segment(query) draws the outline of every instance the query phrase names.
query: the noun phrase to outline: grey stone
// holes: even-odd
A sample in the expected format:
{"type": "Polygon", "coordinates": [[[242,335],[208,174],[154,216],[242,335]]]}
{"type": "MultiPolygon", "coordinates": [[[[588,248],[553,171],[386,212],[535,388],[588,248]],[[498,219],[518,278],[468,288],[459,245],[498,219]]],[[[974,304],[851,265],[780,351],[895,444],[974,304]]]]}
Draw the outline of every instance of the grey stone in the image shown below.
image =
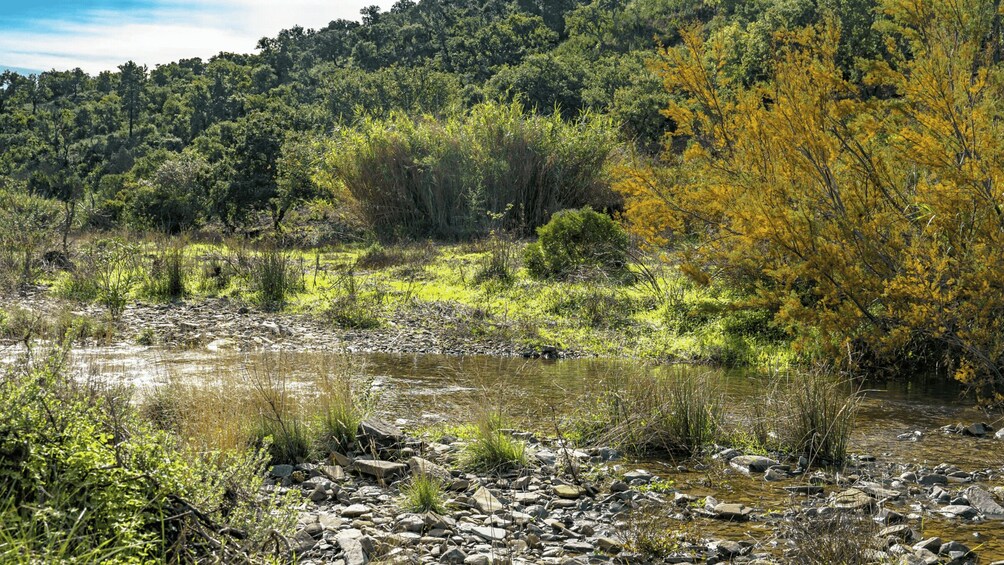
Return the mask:
{"type": "Polygon", "coordinates": [[[835,507],[856,510],[872,511],[875,506],[875,500],[865,492],[855,488],[851,488],[836,494],[833,501],[835,507]]]}
{"type": "Polygon", "coordinates": [[[623,545],[617,540],[607,537],[598,537],[595,541],[597,547],[602,551],[609,553],[616,553],[620,551],[623,545]]]}
{"type": "Polygon", "coordinates": [[[979,513],[976,509],[971,506],[965,505],[949,505],[941,508],[938,512],[948,517],[968,519],[977,517],[979,513]]]}
{"type": "Polygon", "coordinates": [[[294,550],[298,554],[306,552],[313,548],[317,542],[306,530],[299,530],[289,543],[294,550]]]}
{"type": "Polygon", "coordinates": [[[371,510],[369,507],[363,504],[353,504],[349,506],[342,509],[341,514],[344,517],[351,518],[355,518],[361,516],[370,512],[371,510]]]}
{"type": "Polygon", "coordinates": [[[937,537],[930,537],[932,538],[927,538],[913,545],[913,550],[926,550],[935,553],[939,551],[942,544],[941,538],[937,537]]]}
{"type": "Polygon", "coordinates": [[[460,548],[454,547],[442,554],[439,559],[441,563],[454,564],[463,564],[467,556],[460,548]]]}
{"type": "Polygon", "coordinates": [[[350,529],[338,533],[335,537],[335,541],[342,551],[342,558],[346,565],[365,565],[369,562],[369,558],[365,549],[361,534],[358,530],[350,529]]]}
{"type": "Polygon", "coordinates": [[[371,443],[383,447],[394,447],[399,445],[404,442],[405,437],[402,431],[396,426],[390,423],[379,420],[367,420],[360,423],[359,428],[359,438],[364,445],[371,443]]]}
{"type": "Polygon", "coordinates": [[[993,428],[982,422],[970,424],[961,431],[965,435],[977,437],[982,437],[994,432],[993,428]]]}
{"type": "Polygon", "coordinates": [[[467,557],[463,560],[464,565],[491,565],[493,561],[490,555],[482,554],[475,554],[467,557]]]}
{"type": "Polygon", "coordinates": [[[584,495],[586,491],[584,488],[572,485],[554,485],[553,490],[554,494],[561,498],[568,499],[576,499],[584,495]]]}
{"type": "Polygon", "coordinates": [[[996,501],[991,493],[980,487],[976,486],[972,486],[964,491],[964,495],[969,504],[987,517],[996,518],[1004,516],[1004,508],[996,501]]]}
{"type": "Polygon", "coordinates": [[[271,470],[272,477],[280,478],[286,478],[291,476],[295,468],[291,465],[282,464],[280,465],[274,465],[271,470]]]}
{"type": "Polygon", "coordinates": [[[475,526],[469,528],[469,531],[475,535],[486,541],[501,541],[505,539],[508,533],[504,529],[487,526],[475,526]]]}
{"type": "Polygon", "coordinates": [[[941,485],[947,485],[949,481],[948,480],[947,476],[940,474],[928,474],[930,475],[925,475],[919,478],[918,482],[922,485],[926,486],[941,485]]]}

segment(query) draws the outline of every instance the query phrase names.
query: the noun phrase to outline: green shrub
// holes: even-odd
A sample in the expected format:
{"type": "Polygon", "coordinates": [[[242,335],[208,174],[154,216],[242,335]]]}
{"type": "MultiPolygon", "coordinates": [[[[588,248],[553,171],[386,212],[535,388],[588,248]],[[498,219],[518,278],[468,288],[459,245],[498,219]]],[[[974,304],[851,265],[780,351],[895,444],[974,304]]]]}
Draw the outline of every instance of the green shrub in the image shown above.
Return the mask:
{"type": "Polygon", "coordinates": [[[577,286],[559,289],[550,294],[546,311],[595,329],[624,327],[629,324],[631,316],[637,308],[631,299],[618,293],[617,289],[602,285],[596,284],[585,287],[577,286]]]}
{"type": "Polygon", "coordinates": [[[170,434],[155,430],[141,420],[127,397],[116,389],[97,389],[69,376],[61,351],[38,363],[27,359],[7,367],[0,378],[0,490],[4,502],[0,506],[0,562],[55,562],[106,561],[114,563],[166,562],[225,562],[241,554],[260,556],[272,528],[288,536],[294,524],[292,508],[277,498],[262,497],[259,491],[264,477],[264,456],[259,450],[227,454],[196,453],[185,450],[170,434]]]}
{"type": "Polygon", "coordinates": [[[418,513],[433,512],[439,514],[445,513],[445,503],[442,483],[437,479],[425,474],[419,474],[412,477],[408,484],[401,489],[404,499],[402,506],[406,511],[418,513]]]}
{"type": "Polygon", "coordinates": [[[9,288],[17,284],[29,284],[35,281],[38,265],[48,246],[55,242],[60,232],[62,213],[57,202],[0,186],[0,288],[9,288]]]}
{"type": "Polygon", "coordinates": [[[587,207],[579,210],[564,210],[555,214],[547,224],[537,229],[538,241],[527,246],[524,255],[524,262],[531,276],[538,278],[549,278],[566,279],[578,274],[598,273],[614,278],[623,278],[627,273],[627,266],[629,239],[623,229],[607,215],[598,213],[587,207]]]}
{"type": "Polygon", "coordinates": [[[409,237],[455,239],[487,234],[494,226],[490,215],[503,213],[510,205],[515,211],[500,228],[510,230],[533,228],[544,223],[555,210],[586,205],[608,206],[613,200],[605,170],[615,146],[615,129],[607,119],[587,115],[576,121],[565,121],[559,116],[544,117],[524,110],[520,105],[485,103],[445,119],[415,118],[398,112],[383,120],[369,119],[335,140],[326,160],[327,175],[348,190],[371,229],[382,239],[409,237]]]}

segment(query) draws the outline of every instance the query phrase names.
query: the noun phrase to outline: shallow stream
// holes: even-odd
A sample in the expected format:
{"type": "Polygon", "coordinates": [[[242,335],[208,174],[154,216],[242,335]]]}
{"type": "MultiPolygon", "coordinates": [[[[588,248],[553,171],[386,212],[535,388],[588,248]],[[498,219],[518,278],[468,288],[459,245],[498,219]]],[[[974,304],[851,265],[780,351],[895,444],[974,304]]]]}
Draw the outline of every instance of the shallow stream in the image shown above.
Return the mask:
{"type": "MultiPolygon", "coordinates": [[[[177,378],[184,383],[240,383],[246,367],[275,362],[307,401],[318,394],[311,384],[319,373],[347,371],[359,385],[378,393],[377,410],[390,420],[404,420],[413,426],[450,419],[463,419],[477,405],[506,405],[523,424],[551,435],[558,415],[582,408],[582,394],[646,371],[676,375],[694,372],[709,373],[731,406],[739,406],[766,388],[764,378],[740,372],[727,372],[704,367],[650,366],[634,360],[584,359],[549,361],[488,357],[457,357],[430,355],[348,354],[301,352],[250,355],[224,349],[175,350],[138,347],[114,347],[77,350],[73,361],[82,372],[105,380],[135,385],[139,394],[177,378]]],[[[947,424],[987,421],[996,428],[1002,426],[961,398],[959,387],[941,378],[907,382],[869,383],[850,443],[851,454],[871,455],[885,462],[915,464],[930,467],[946,462],[971,472],[995,467],[999,472],[1004,464],[1004,442],[944,434],[938,428],[947,424]],[[919,442],[899,441],[897,435],[917,430],[923,434],[919,442]]],[[[772,483],[734,473],[678,470],[678,462],[649,461],[636,463],[668,479],[689,493],[781,512],[800,503],[780,488],[792,482],[772,483]]],[[[1004,558],[1004,521],[977,523],[928,516],[918,529],[923,537],[936,535],[968,544],[988,561],[1004,558]]],[[[734,539],[769,536],[764,523],[739,525],[710,521],[699,526],[704,533],[734,539]]],[[[898,506],[888,505],[904,515],[919,511],[916,500],[898,506]]]]}

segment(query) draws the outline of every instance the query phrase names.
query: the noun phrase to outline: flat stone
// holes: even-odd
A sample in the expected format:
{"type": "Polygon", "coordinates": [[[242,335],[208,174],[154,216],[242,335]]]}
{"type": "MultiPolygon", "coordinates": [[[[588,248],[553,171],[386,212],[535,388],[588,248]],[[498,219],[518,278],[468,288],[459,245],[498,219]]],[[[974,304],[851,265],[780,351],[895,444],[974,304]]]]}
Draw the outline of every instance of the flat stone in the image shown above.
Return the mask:
{"type": "Polygon", "coordinates": [[[732,458],[729,462],[729,465],[741,472],[747,475],[755,473],[763,473],[772,466],[778,464],[778,462],[767,457],[751,455],[743,455],[732,458]]]}
{"type": "Polygon", "coordinates": [[[492,514],[503,510],[504,508],[501,502],[489,491],[485,487],[480,487],[472,496],[475,507],[483,514],[492,514]]]}
{"type": "Polygon", "coordinates": [[[493,561],[491,556],[486,554],[474,554],[466,557],[463,562],[464,565],[491,565],[493,561]]]}
{"type": "Polygon", "coordinates": [[[947,505],[937,511],[944,516],[956,518],[971,519],[976,517],[980,514],[974,507],[966,505],[947,505]]]}
{"type": "Polygon", "coordinates": [[[421,475],[433,478],[444,483],[452,482],[452,475],[449,470],[437,464],[423,458],[415,456],[409,459],[407,463],[413,475],[421,475]]]}
{"type": "Polygon", "coordinates": [[[332,481],[340,481],[346,478],[343,468],[339,465],[325,465],[318,468],[318,471],[327,478],[332,481]]]}
{"type": "Polygon", "coordinates": [[[271,470],[271,475],[277,478],[286,478],[291,476],[295,468],[291,465],[282,464],[280,465],[274,465],[271,470]]]}
{"type": "Polygon", "coordinates": [[[355,518],[361,516],[370,512],[371,510],[369,507],[363,504],[353,504],[349,506],[342,509],[341,514],[344,517],[351,518],[355,518]]]}
{"type": "Polygon", "coordinates": [[[918,483],[925,486],[943,485],[947,485],[949,481],[947,476],[940,474],[928,474],[930,475],[925,475],[919,478],[918,483]]]}
{"type": "Polygon", "coordinates": [[[976,486],[972,486],[965,490],[963,494],[971,506],[987,517],[992,518],[998,518],[1004,516],[1004,508],[995,499],[991,493],[980,487],[976,486]]]}
{"type": "Polygon", "coordinates": [[[739,556],[743,551],[743,545],[737,542],[729,540],[724,540],[713,543],[713,548],[720,558],[728,559],[729,558],[739,556]]]}
{"type": "Polygon", "coordinates": [[[306,530],[300,530],[289,542],[295,553],[303,553],[308,551],[316,545],[316,541],[306,530]]]}
{"type": "Polygon", "coordinates": [[[373,476],[380,479],[402,476],[408,471],[408,465],[396,462],[377,460],[356,460],[353,464],[354,471],[373,476]]]}
{"type": "Polygon", "coordinates": [[[716,518],[733,521],[742,521],[748,519],[751,509],[741,504],[731,503],[720,503],[714,506],[713,511],[716,518]]]}
{"type": "Polygon", "coordinates": [[[340,529],[342,525],[342,519],[334,513],[326,512],[319,514],[318,519],[319,523],[324,530],[331,531],[336,531],[340,529]]]}
{"type": "Polygon", "coordinates": [[[565,543],[562,547],[567,551],[573,553],[592,553],[595,549],[591,543],[584,541],[574,540],[565,543]]]}
{"type": "Polygon", "coordinates": [[[576,499],[585,494],[586,490],[580,487],[572,485],[554,485],[553,490],[554,494],[561,498],[568,499],[576,499]]]}
{"type": "Polygon", "coordinates": [[[475,535],[486,541],[503,541],[506,537],[507,533],[505,529],[486,526],[474,526],[469,528],[469,531],[475,535]]]}
{"type": "Polygon", "coordinates": [[[967,426],[962,430],[963,435],[978,437],[982,437],[994,432],[993,428],[985,423],[981,422],[977,423],[974,423],[967,426]]]}

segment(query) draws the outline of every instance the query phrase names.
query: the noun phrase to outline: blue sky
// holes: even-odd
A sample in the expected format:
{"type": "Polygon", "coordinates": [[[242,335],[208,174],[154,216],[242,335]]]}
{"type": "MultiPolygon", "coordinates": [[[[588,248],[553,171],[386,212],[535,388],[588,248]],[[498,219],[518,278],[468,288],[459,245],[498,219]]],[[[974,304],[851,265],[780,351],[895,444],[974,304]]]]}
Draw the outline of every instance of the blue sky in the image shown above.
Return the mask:
{"type": "Polygon", "coordinates": [[[188,57],[209,57],[221,51],[252,52],[257,41],[264,36],[272,36],[282,29],[297,25],[309,28],[318,28],[337,18],[358,19],[361,7],[376,4],[387,10],[394,0],[287,0],[283,1],[255,0],[0,0],[0,69],[11,69],[21,72],[37,72],[50,69],[63,70],[79,67],[92,74],[105,70],[114,70],[120,64],[131,59],[150,67],[188,57]]]}

